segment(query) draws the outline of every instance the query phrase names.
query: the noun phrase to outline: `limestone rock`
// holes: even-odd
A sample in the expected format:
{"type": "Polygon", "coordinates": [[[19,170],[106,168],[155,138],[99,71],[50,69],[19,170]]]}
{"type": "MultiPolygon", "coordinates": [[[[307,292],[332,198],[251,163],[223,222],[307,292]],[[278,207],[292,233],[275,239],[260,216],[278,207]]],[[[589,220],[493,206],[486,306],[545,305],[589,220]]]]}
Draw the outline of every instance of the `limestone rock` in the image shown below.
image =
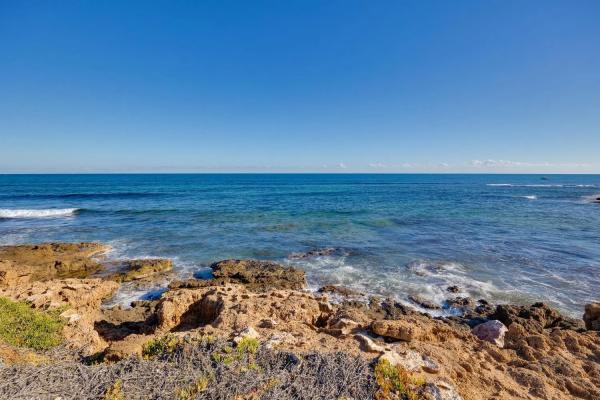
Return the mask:
{"type": "Polygon", "coordinates": [[[563,316],[557,311],[540,302],[532,305],[528,307],[515,305],[498,305],[493,313],[487,316],[488,318],[498,320],[508,327],[513,323],[518,323],[525,328],[526,331],[534,333],[540,333],[545,329],[554,328],[573,329],[575,330],[584,328],[582,320],[577,320],[563,316]]]}
{"type": "Polygon", "coordinates": [[[425,393],[431,396],[432,399],[437,400],[464,400],[457,391],[453,385],[445,381],[439,380],[438,381],[426,384],[425,393]]]}
{"type": "Polygon", "coordinates": [[[112,275],[108,278],[119,282],[127,282],[147,278],[157,274],[169,271],[173,268],[173,262],[169,259],[157,258],[159,259],[144,259],[128,260],[123,263],[124,271],[112,275]]]}
{"type": "Polygon", "coordinates": [[[84,353],[89,354],[102,350],[106,346],[106,342],[100,337],[94,326],[99,310],[102,301],[112,295],[118,288],[118,283],[96,279],[65,279],[41,282],[39,281],[21,285],[14,287],[0,288],[0,295],[15,300],[29,302],[33,307],[43,309],[68,307],[62,314],[68,320],[63,329],[63,335],[70,346],[81,349],[84,353]]]}
{"type": "Polygon", "coordinates": [[[355,290],[339,285],[327,285],[320,288],[319,288],[318,292],[323,293],[330,293],[345,297],[355,296],[359,296],[362,294],[361,293],[355,290]]]}
{"type": "Polygon", "coordinates": [[[409,300],[423,308],[428,309],[434,310],[435,309],[441,309],[441,306],[430,301],[420,296],[416,295],[409,295],[409,300]]]}
{"type": "Polygon", "coordinates": [[[128,336],[123,340],[112,342],[106,350],[103,357],[108,361],[116,361],[134,356],[137,357],[141,357],[143,352],[143,346],[153,338],[152,336],[134,334],[128,336]]]}
{"type": "Polygon", "coordinates": [[[421,333],[420,328],[412,322],[407,320],[379,320],[373,322],[371,326],[372,331],[378,335],[406,341],[410,341],[418,337],[421,333]]]}
{"type": "Polygon", "coordinates": [[[172,289],[191,289],[209,287],[222,286],[229,283],[236,284],[243,284],[249,290],[257,292],[262,292],[274,289],[283,289],[300,290],[304,288],[306,284],[305,275],[304,271],[296,268],[284,266],[271,261],[249,260],[223,260],[211,265],[213,272],[213,279],[192,279],[174,282],[168,286],[172,289]]]}
{"type": "Polygon", "coordinates": [[[304,271],[291,267],[286,267],[270,261],[250,260],[224,260],[211,265],[214,278],[227,278],[236,283],[240,283],[245,285],[251,290],[286,289],[302,290],[306,284],[304,271]]]}
{"type": "Polygon", "coordinates": [[[239,332],[239,334],[238,335],[234,337],[233,341],[237,344],[241,341],[246,338],[253,339],[257,339],[261,336],[260,335],[254,328],[250,327],[249,327],[239,332]]]}
{"type": "Polygon", "coordinates": [[[360,342],[364,351],[374,353],[382,353],[386,351],[385,345],[381,344],[377,344],[374,339],[364,334],[356,334],[354,337],[360,342]]]}
{"type": "Polygon", "coordinates": [[[496,345],[500,347],[504,347],[504,336],[508,329],[503,323],[497,320],[493,320],[477,325],[472,329],[472,333],[476,336],[481,340],[487,341],[496,345]]]}
{"type": "Polygon", "coordinates": [[[0,285],[7,286],[22,284],[27,282],[42,281],[58,278],[84,278],[101,269],[101,264],[93,258],[106,251],[110,247],[97,243],[45,243],[32,245],[0,246],[0,285]]]}
{"type": "Polygon", "coordinates": [[[380,359],[386,359],[392,366],[401,365],[406,371],[416,372],[423,371],[434,374],[439,373],[440,369],[439,365],[431,358],[416,351],[408,349],[402,350],[387,350],[380,357],[380,359]]]}

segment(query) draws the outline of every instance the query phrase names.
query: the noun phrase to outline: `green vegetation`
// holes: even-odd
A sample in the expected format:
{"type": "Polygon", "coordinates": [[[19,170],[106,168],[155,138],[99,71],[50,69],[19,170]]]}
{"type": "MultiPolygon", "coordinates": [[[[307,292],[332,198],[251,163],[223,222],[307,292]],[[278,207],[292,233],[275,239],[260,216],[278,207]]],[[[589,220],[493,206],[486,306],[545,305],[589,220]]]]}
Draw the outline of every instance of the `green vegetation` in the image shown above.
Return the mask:
{"type": "Polygon", "coordinates": [[[178,346],[179,340],[173,334],[168,334],[159,338],[151,340],[145,344],[144,344],[143,348],[142,353],[145,358],[151,358],[157,356],[166,352],[172,352],[178,346]]]}
{"type": "Polygon", "coordinates": [[[198,378],[194,383],[187,387],[179,390],[177,393],[179,400],[188,400],[195,399],[198,394],[206,390],[211,379],[211,377],[203,376],[198,378]]]}
{"type": "MultiPolygon", "coordinates": [[[[238,342],[234,352],[233,348],[229,346],[224,346],[220,351],[216,351],[211,354],[211,358],[218,363],[222,363],[225,365],[229,365],[236,361],[241,361],[247,359],[251,366],[255,355],[259,349],[260,343],[257,338],[245,337],[238,342]]],[[[258,364],[257,366],[253,369],[258,370],[258,364]]]]}
{"type": "Polygon", "coordinates": [[[243,354],[246,353],[251,354],[255,354],[258,350],[260,343],[256,338],[247,337],[243,337],[238,343],[236,349],[239,354],[243,354]]]}
{"type": "Polygon", "coordinates": [[[29,304],[22,302],[14,302],[5,298],[0,298],[0,339],[9,344],[20,347],[26,347],[38,350],[44,350],[55,346],[61,343],[63,339],[61,333],[65,322],[59,315],[64,309],[58,309],[46,311],[38,310],[33,309],[29,304]]]}
{"type": "Polygon", "coordinates": [[[375,367],[375,378],[379,387],[375,395],[375,400],[389,400],[393,399],[412,400],[416,400],[419,398],[418,389],[425,385],[425,381],[421,378],[413,376],[401,366],[392,366],[388,360],[380,360],[375,367]]]}

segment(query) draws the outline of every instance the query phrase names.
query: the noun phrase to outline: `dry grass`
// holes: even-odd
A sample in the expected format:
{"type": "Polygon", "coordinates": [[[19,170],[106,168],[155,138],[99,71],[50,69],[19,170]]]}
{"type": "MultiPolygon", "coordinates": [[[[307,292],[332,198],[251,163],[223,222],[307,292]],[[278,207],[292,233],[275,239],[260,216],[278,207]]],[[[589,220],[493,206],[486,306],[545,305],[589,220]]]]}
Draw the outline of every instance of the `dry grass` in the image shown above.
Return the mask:
{"type": "MultiPolygon", "coordinates": [[[[76,361],[66,361],[46,366],[16,365],[0,367],[0,398],[19,400],[30,399],[54,399],[60,396],[63,400],[72,399],[104,399],[107,394],[115,393],[129,400],[144,399],[277,399],[281,400],[312,399],[373,399],[375,388],[373,370],[367,361],[340,353],[295,355],[290,353],[259,348],[253,354],[254,346],[250,342],[243,354],[252,356],[234,358],[227,364],[214,360],[211,354],[230,354],[225,351],[227,344],[221,341],[195,341],[178,344],[175,349],[158,354],[148,359],[130,359],[117,362],[86,365],[76,361]],[[114,386],[119,383],[117,392],[114,386]]],[[[231,354],[239,354],[236,348],[231,354]]]]}

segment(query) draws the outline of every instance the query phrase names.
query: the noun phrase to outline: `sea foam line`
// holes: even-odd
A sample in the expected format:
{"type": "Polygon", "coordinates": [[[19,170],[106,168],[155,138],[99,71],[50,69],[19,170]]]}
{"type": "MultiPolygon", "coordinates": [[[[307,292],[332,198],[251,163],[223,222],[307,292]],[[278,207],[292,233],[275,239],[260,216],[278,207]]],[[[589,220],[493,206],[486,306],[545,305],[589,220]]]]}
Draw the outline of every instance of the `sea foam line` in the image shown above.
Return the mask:
{"type": "Polygon", "coordinates": [[[69,216],[74,214],[80,209],[76,208],[65,208],[63,209],[0,209],[0,218],[8,219],[9,218],[39,218],[54,217],[69,216]]]}

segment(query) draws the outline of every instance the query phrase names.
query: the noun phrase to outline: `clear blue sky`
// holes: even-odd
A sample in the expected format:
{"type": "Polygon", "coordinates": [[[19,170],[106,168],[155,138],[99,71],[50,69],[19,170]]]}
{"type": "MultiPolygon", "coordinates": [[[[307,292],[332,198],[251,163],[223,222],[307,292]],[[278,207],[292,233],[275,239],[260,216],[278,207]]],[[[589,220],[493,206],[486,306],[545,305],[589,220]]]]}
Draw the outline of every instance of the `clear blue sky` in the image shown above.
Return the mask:
{"type": "Polygon", "coordinates": [[[600,1],[204,1],[7,1],[0,1],[0,171],[353,171],[388,172],[399,171],[600,172],[600,1]]]}

